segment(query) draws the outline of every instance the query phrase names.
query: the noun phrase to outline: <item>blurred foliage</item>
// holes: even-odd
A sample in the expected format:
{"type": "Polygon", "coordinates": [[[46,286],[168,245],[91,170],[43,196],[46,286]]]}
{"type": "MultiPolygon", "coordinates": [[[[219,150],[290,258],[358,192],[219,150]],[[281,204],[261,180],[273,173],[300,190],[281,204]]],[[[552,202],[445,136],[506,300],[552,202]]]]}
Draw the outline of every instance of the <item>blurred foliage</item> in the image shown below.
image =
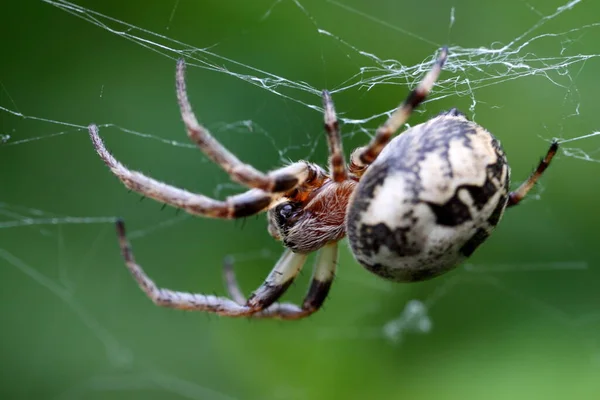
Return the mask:
{"type": "MultiPolygon", "coordinates": [[[[385,283],[361,268],[343,245],[338,278],[324,309],[304,322],[232,320],[154,307],[138,289],[124,268],[111,223],[55,224],[0,228],[0,394],[2,398],[169,399],[320,399],[343,398],[411,399],[596,399],[600,391],[598,230],[599,164],[561,154],[529,201],[508,213],[493,236],[464,267],[430,282],[408,285],[385,283]],[[397,344],[383,336],[383,325],[397,318],[411,298],[427,303],[434,329],[427,335],[405,334],[397,344]]],[[[413,66],[432,56],[440,45],[499,48],[533,27],[530,37],[562,32],[598,22],[600,3],[584,2],[536,27],[567,1],[500,2],[380,1],[202,1],[125,2],[81,0],[80,5],[128,23],[291,80],[334,90],[369,61],[358,50],[413,66]],[[449,28],[452,8],[456,20],[449,28]],[[318,34],[320,28],[335,36],[318,34]]],[[[264,216],[237,222],[191,218],[127,192],[95,155],[85,129],[19,117],[0,110],[0,135],[12,136],[0,149],[0,221],[21,221],[39,210],[58,217],[125,217],[138,260],[159,285],[179,290],[224,294],[220,276],[223,257],[233,253],[241,284],[248,293],[264,279],[282,248],[267,235],[264,216]]],[[[169,141],[186,142],[174,94],[174,60],[41,1],[7,0],[1,7],[0,106],[30,116],[84,126],[91,122],[116,125],[169,141]]],[[[597,130],[598,59],[565,68],[477,88],[473,93],[449,94],[425,106],[409,123],[414,124],[453,106],[461,108],[501,138],[512,164],[514,184],[526,178],[552,137],[575,138],[597,130]]],[[[326,155],[321,115],[304,104],[319,105],[319,95],[292,91],[290,100],[224,73],[193,67],[188,70],[190,98],[200,119],[239,157],[265,171],[289,159],[307,158],[324,164],[326,155]],[[253,130],[227,126],[238,121],[253,121],[253,130]]],[[[226,196],[237,189],[226,185],[227,177],[193,148],[178,147],[109,127],[100,130],[110,149],[124,163],[167,182],[209,195],[226,196]]],[[[405,95],[406,86],[380,85],[373,88],[359,87],[333,96],[340,116],[360,119],[389,110],[405,95]]],[[[599,27],[530,43],[530,59],[598,51],[599,27]]],[[[344,126],[346,152],[368,140],[358,127],[344,126]]],[[[466,66],[455,75],[475,81],[499,72],[466,66]]],[[[305,272],[286,298],[300,302],[310,277],[305,272]]],[[[598,137],[569,144],[593,155],[600,147],[598,137]]],[[[362,126],[372,131],[382,121],[380,117],[362,126]]]]}

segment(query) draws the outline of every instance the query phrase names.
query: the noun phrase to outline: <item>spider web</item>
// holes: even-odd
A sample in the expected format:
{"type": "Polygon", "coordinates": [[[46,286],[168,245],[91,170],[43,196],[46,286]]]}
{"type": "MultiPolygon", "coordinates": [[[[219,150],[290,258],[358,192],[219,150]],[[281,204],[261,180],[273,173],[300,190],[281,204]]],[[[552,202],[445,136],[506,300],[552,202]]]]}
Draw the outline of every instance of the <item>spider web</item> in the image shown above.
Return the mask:
{"type": "MultiPolygon", "coordinates": [[[[5,61],[0,70],[0,279],[2,298],[2,394],[10,398],[239,398],[290,399],[370,396],[420,398],[565,398],[587,398],[600,390],[596,378],[600,365],[598,295],[597,209],[600,121],[595,113],[600,31],[599,6],[583,1],[509,1],[495,6],[458,1],[441,8],[437,2],[362,2],[308,0],[210,4],[176,1],[159,5],[134,2],[118,7],[109,4],[41,0],[24,5],[10,1],[2,24],[5,61]],[[88,142],[86,125],[94,120],[118,160],[167,182],[220,198],[241,190],[185,140],[173,92],[174,60],[186,58],[191,101],[201,121],[242,159],[264,170],[301,158],[322,163],[326,158],[319,93],[324,86],[332,92],[342,125],[346,153],[362,144],[427,71],[440,46],[448,43],[451,54],[432,95],[408,122],[413,125],[454,105],[497,134],[511,159],[514,185],[524,178],[554,137],[562,142],[560,155],[525,204],[509,212],[493,237],[468,262],[449,275],[422,284],[399,285],[382,281],[361,269],[343,245],[337,281],[323,311],[301,323],[249,322],[157,309],[140,294],[122,265],[112,227],[117,215],[126,218],[137,258],[159,285],[175,289],[223,294],[219,268],[225,255],[233,255],[240,280],[247,292],[261,283],[282,249],[267,236],[263,217],[235,222],[198,220],[127,193],[103,167],[88,142]],[[439,388],[422,385],[422,376],[440,383],[439,388]],[[359,371],[361,385],[348,379],[359,371]]],[[[305,272],[287,298],[300,302],[309,277],[305,272]]]]}

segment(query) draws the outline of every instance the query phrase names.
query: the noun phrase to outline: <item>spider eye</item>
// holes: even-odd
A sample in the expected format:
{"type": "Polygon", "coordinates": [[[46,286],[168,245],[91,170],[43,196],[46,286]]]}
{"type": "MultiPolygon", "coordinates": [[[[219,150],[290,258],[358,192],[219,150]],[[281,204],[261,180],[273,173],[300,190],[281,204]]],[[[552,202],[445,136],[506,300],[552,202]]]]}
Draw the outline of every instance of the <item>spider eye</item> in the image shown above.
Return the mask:
{"type": "Polygon", "coordinates": [[[297,224],[302,215],[302,204],[288,201],[279,204],[269,211],[269,233],[275,238],[282,241],[286,247],[294,249],[295,247],[295,239],[290,239],[289,234],[290,230],[297,224]]]}
{"type": "Polygon", "coordinates": [[[293,211],[293,207],[289,204],[283,204],[278,210],[278,214],[281,218],[286,219],[287,219],[291,216],[293,211]]]}
{"type": "Polygon", "coordinates": [[[278,205],[274,210],[273,216],[277,226],[282,229],[286,229],[293,225],[296,215],[297,217],[298,205],[296,204],[288,202],[278,205]]]}

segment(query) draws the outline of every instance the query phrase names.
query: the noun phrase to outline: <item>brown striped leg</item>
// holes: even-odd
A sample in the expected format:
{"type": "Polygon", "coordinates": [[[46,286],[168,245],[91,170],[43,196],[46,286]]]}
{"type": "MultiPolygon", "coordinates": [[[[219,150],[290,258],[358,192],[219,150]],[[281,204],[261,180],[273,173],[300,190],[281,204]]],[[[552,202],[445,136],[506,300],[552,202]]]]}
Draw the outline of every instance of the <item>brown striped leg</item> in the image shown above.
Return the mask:
{"type": "Polygon", "coordinates": [[[375,136],[367,146],[355,150],[351,156],[351,162],[350,171],[360,173],[370,164],[374,161],[391,139],[391,138],[408,119],[413,110],[424,101],[426,97],[432,89],[435,82],[440,74],[447,57],[448,51],[447,47],[443,47],[434,65],[425,77],[400,105],[387,121],[377,129],[375,136]]]}
{"type": "Polygon", "coordinates": [[[246,303],[247,306],[254,309],[265,309],[279,299],[292,283],[302,268],[308,255],[306,254],[295,253],[289,249],[285,249],[283,254],[262,285],[250,295],[246,303]]]}
{"type": "Polygon", "coordinates": [[[522,183],[517,190],[510,193],[507,207],[515,206],[520,203],[520,202],[534,186],[539,179],[550,164],[551,161],[556,154],[558,150],[559,145],[558,141],[553,141],[546,155],[539,163],[536,169],[525,182],[522,183]]]}
{"type": "Polygon", "coordinates": [[[251,188],[255,188],[270,192],[285,192],[291,190],[307,181],[312,179],[316,173],[313,166],[305,162],[296,163],[273,171],[267,174],[262,173],[250,165],[242,162],[215,139],[205,127],[199,124],[188,99],[185,81],[185,63],[184,59],[179,59],[177,64],[176,81],[176,90],[182,118],[186,126],[189,138],[214,162],[226,171],[230,176],[232,180],[251,188]]]}
{"type": "Polygon", "coordinates": [[[331,97],[328,91],[324,90],[322,93],[323,98],[324,118],[324,123],[327,134],[329,153],[329,167],[332,178],[335,182],[341,182],[347,179],[347,171],[343,152],[342,141],[339,125],[336,115],[334,105],[331,97]]]}
{"type": "MultiPolygon", "coordinates": [[[[303,301],[302,307],[289,303],[275,303],[261,311],[250,315],[254,318],[268,318],[290,320],[294,320],[304,318],[319,310],[326,298],[328,294],[334,278],[337,264],[338,247],[336,243],[331,243],[319,250],[310,287],[303,301]]],[[[225,278],[228,291],[230,295],[239,303],[244,304],[243,295],[238,285],[232,270],[230,263],[226,263],[225,278]]]]}
{"type": "Polygon", "coordinates": [[[231,298],[239,304],[246,305],[252,308],[261,310],[267,308],[281,297],[293,282],[296,277],[302,268],[308,255],[304,254],[294,253],[290,249],[286,249],[283,254],[261,286],[246,299],[238,284],[233,268],[233,262],[231,258],[226,258],[223,267],[223,274],[226,287],[231,298]]]}
{"type": "Polygon", "coordinates": [[[252,189],[238,195],[228,197],[225,201],[221,201],[187,191],[155,180],[139,172],[130,170],[114,158],[106,148],[98,133],[98,128],[94,125],[89,125],[89,133],[96,151],[113,173],[126,187],[143,195],[174,207],[180,208],[191,214],[215,218],[221,218],[228,219],[244,217],[256,214],[267,209],[274,200],[278,199],[280,195],[267,193],[258,189],[252,189]]]}
{"type": "MultiPolygon", "coordinates": [[[[158,306],[177,309],[209,312],[224,316],[237,317],[246,317],[260,311],[262,309],[239,304],[235,301],[228,298],[201,294],[174,291],[167,289],[160,288],[146,275],[141,266],[136,263],[130,244],[126,237],[125,227],[123,221],[118,221],[116,225],[120,248],[127,267],[143,292],[158,306]]],[[[299,263],[303,262],[306,256],[296,255],[284,254],[277,265],[284,275],[290,270],[297,270],[299,263]]]]}

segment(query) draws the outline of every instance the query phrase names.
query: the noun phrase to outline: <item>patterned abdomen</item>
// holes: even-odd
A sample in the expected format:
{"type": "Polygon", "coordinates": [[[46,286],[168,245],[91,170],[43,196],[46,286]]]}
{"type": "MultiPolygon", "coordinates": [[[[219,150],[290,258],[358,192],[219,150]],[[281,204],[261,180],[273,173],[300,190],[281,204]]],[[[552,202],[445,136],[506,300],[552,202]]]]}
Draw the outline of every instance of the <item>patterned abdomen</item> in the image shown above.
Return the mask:
{"type": "Polygon", "coordinates": [[[393,139],[362,177],[351,199],[346,222],[347,233],[352,251],[359,262],[373,273],[394,281],[418,281],[432,278],[453,268],[471,254],[490,234],[501,218],[507,203],[510,170],[500,143],[485,129],[453,110],[412,128],[393,139]]]}

